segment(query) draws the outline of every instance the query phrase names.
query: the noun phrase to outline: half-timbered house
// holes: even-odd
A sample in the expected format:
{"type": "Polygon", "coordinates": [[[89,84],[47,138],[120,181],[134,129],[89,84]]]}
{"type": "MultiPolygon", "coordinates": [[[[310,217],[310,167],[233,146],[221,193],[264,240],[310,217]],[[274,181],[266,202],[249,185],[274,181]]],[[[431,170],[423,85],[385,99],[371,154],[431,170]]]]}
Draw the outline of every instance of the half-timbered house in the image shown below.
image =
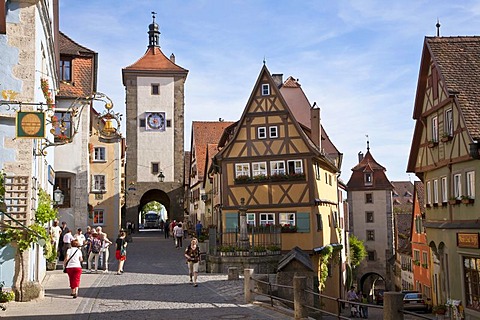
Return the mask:
{"type": "Polygon", "coordinates": [[[475,202],[476,173],[479,169],[480,114],[480,37],[470,36],[460,37],[426,37],[424,43],[413,114],[415,125],[407,171],[414,172],[424,182],[425,190],[426,219],[424,223],[429,244],[434,254],[433,261],[438,261],[439,267],[434,267],[432,295],[438,298],[438,303],[445,303],[448,299],[460,301],[465,308],[465,319],[480,319],[480,252],[479,233],[480,223],[477,212],[479,204],[475,202]]]}

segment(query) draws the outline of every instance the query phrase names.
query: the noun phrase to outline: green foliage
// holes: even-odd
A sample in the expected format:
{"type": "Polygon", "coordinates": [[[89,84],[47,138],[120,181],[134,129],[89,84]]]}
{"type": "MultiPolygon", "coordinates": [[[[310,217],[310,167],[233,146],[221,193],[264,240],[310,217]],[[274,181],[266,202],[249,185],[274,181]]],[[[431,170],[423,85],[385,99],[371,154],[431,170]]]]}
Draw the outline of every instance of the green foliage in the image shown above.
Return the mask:
{"type": "Polygon", "coordinates": [[[363,242],[353,235],[349,236],[350,259],[350,265],[354,268],[360,264],[365,258],[367,255],[367,253],[363,242]]]}
{"type": "Polygon", "coordinates": [[[145,218],[145,214],[150,211],[153,211],[158,213],[162,210],[163,206],[162,204],[156,201],[152,201],[143,206],[141,213],[142,217],[143,220],[145,218]]]}
{"type": "Polygon", "coordinates": [[[57,257],[57,253],[54,247],[50,241],[47,241],[44,247],[44,256],[48,262],[55,262],[57,257]]]}
{"type": "Polygon", "coordinates": [[[3,290],[4,284],[3,280],[1,283],[0,281],[0,303],[4,303],[6,302],[13,301],[15,297],[15,296],[14,292],[10,291],[5,291],[3,290]]]}
{"type": "Polygon", "coordinates": [[[49,194],[44,190],[40,188],[38,196],[38,206],[35,215],[35,221],[41,224],[44,224],[48,222],[57,218],[58,213],[57,209],[52,207],[53,203],[49,194]]]}
{"type": "Polygon", "coordinates": [[[328,265],[329,261],[332,257],[333,253],[333,247],[330,245],[326,245],[323,250],[319,253],[319,260],[318,262],[319,266],[318,270],[319,286],[319,290],[321,291],[325,288],[325,283],[328,277],[328,265]]]}
{"type": "Polygon", "coordinates": [[[0,170],[0,203],[4,203],[5,189],[5,187],[4,182],[5,178],[3,170],[0,170]]]}

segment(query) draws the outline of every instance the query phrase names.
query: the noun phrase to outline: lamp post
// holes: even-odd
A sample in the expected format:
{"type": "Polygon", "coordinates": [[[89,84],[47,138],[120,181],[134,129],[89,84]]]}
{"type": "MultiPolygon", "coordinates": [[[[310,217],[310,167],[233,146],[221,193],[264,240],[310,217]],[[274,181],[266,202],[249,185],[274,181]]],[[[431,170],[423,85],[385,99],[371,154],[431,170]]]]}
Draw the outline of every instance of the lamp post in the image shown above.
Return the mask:
{"type": "Polygon", "coordinates": [[[249,239],[247,231],[247,223],[246,216],[247,208],[245,205],[245,199],[241,197],[240,202],[239,212],[240,220],[240,233],[239,244],[240,248],[249,248],[249,239]]]}
{"type": "Polygon", "coordinates": [[[55,206],[58,206],[63,205],[64,199],[64,195],[62,191],[60,190],[58,186],[57,185],[57,189],[53,192],[53,201],[55,206]]]}
{"type": "Polygon", "coordinates": [[[165,177],[162,171],[161,170],[158,176],[159,183],[160,182],[164,182],[165,177]]]}

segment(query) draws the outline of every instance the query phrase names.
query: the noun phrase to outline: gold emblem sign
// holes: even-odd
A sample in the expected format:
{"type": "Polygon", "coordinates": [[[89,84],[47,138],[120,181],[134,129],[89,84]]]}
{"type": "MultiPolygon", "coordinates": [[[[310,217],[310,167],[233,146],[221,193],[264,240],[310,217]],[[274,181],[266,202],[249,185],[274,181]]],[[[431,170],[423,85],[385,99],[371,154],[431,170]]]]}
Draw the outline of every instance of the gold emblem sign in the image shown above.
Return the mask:
{"type": "Polygon", "coordinates": [[[45,114],[42,112],[17,112],[16,123],[16,138],[45,138],[45,114]]]}

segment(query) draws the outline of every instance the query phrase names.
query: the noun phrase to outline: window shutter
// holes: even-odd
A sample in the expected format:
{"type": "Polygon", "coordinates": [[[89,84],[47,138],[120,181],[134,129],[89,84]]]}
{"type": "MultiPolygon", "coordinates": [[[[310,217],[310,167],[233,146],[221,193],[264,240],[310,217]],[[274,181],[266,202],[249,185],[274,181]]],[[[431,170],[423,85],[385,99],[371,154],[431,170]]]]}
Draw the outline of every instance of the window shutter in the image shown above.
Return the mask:
{"type": "Polygon", "coordinates": [[[226,213],[225,215],[226,219],[225,224],[226,230],[230,230],[235,229],[239,227],[238,218],[238,213],[226,213]]]}
{"type": "Polygon", "coordinates": [[[297,232],[307,233],[310,232],[310,214],[308,213],[297,213],[296,216],[297,232]]]}

